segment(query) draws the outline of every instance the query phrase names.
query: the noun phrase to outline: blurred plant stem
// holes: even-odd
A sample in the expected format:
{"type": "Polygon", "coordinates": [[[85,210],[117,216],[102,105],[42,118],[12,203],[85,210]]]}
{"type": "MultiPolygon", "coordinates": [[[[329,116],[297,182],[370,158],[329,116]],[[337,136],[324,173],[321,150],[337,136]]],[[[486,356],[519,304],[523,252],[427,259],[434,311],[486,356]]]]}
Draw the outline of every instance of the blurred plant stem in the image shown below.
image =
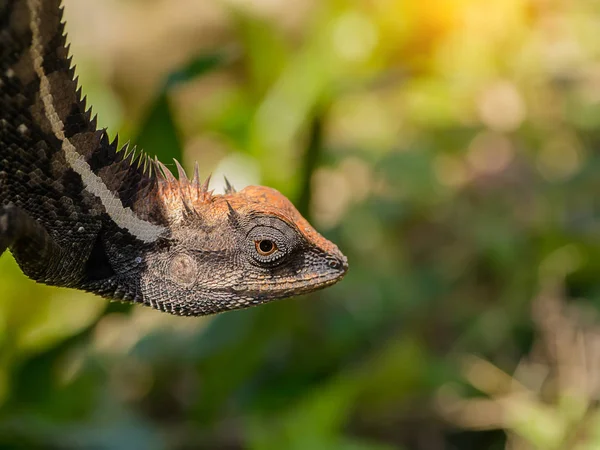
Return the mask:
{"type": "Polygon", "coordinates": [[[316,109],[309,126],[307,142],[306,148],[301,169],[300,190],[296,204],[302,215],[310,221],[310,206],[312,195],[312,177],[319,163],[323,149],[323,141],[324,123],[329,107],[327,103],[321,103],[316,109]]]}

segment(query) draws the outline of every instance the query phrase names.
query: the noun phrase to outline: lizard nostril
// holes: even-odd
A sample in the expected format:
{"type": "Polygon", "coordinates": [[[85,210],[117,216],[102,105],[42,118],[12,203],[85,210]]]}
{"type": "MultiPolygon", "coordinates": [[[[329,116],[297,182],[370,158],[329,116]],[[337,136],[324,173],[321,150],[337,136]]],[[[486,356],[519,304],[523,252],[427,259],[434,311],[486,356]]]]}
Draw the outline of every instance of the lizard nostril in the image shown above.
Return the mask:
{"type": "Polygon", "coordinates": [[[331,259],[328,261],[328,265],[331,269],[338,270],[344,270],[344,272],[347,268],[347,263],[345,260],[341,260],[336,258],[335,259],[331,259]]]}

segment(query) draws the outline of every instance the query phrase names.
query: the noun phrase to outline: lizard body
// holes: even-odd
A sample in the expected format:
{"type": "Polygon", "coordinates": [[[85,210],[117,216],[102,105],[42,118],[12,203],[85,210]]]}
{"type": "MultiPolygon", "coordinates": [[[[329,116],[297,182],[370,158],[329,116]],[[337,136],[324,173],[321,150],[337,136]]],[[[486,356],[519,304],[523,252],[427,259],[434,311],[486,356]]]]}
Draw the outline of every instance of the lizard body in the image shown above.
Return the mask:
{"type": "Polygon", "coordinates": [[[96,122],[81,95],[66,43],[60,0],[0,0],[0,255],[8,248],[25,274],[38,282],[88,291],[111,299],[141,303],[176,315],[202,315],[251,306],[272,300],[310,292],[333,284],[342,278],[347,269],[347,260],[335,245],[320,236],[283,195],[268,187],[252,186],[238,192],[227,183],[225,195],[214,195],[208,188],[208,180],[200,182],[197,167],[191,181],[177,162],[179,180],[163,164],[139,152],[119,148],[116,139],[111,142],[105,130],[97,129],[96,122]]]}

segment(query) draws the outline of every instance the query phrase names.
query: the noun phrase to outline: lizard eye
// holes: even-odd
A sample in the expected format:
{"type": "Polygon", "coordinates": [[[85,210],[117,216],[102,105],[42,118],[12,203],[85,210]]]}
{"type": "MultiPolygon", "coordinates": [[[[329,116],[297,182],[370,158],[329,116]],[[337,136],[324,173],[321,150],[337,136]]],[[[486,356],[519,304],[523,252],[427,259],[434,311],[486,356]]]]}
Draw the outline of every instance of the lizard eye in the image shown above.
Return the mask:
{"type": "Polygon", "coordinates": [[[278,250],[277,246],[272,240],[264,239],[255,241],[255,246],[256,250],[260,255],[265,257],[271,255],[278,250]]]}
{"type": "Polygon", "coordinates": [[[273,266],[284,262],[286,258],[292,251],[295,245],[294,236],[291,231],[286,235],[286,225],[273,220],[269,225],[259,225],[250,230],[247,236],[248,254],[252,261],[262,266],[273,266]]]}

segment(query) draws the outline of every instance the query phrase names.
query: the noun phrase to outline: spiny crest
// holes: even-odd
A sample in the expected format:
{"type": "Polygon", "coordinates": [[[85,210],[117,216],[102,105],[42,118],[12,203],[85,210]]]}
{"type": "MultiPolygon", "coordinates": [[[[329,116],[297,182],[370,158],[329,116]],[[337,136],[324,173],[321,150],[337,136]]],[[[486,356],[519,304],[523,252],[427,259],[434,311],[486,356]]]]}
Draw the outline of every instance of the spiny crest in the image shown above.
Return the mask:
{"type": "MultiPolygon", "coordinates": [[[[129,168],[133,167],[140,170],[142,175],[150,177],[152,176],[155,168],[152,160],[143,150],[139,149],[134,145],[132,146],[130,142],[126,142],[123,146],[119,148],[119,137],[118,133],[110,144],[110,148],[115,150],[115,161],[119,163],[123,163],[125,167],[129,168]]],[[[96,119],[94,116],[94,123],[96,119]]]]}
{"type": "MultiPolygon", "coordinates": [[[[180,204],[180,210],[190,214],[196,214],[195,204],[212,202],[213,197],[213,191],[209,190],[210,176],[202,183],[200,179],[198,163],[195,164],[193,180],[189,180],[188,176],[179,162],[175,160],[179,181],[175,178],[170,170],[156,158],[152,159],[143,151],[132,145],[128,142],[119,148],[119,138],[117,134],[106,150],[111,154],[117,164],[122,165],[126,171],[132,168],[139,169],[140,175],[155,179],[158,183],[159,193],[164,200],[170,202],[174,201],[180,204]]],[[[60,6],[60,15],[59,34],[66,52],[69,70],[68,75],[73,81],[77,94],[76,98],[86,121],[91,129],[96,130],[97,124],[97,116],[93,114],[91,106],[86,109],[87,98],[83,95],[76,72],[76,67],[72,62],[72,56],[70,52],[70,45],[67,41],[67,37],[63,15],[64,6],[60,6]]],[[[226,180],[226,193],[235,193],[233,186],[226,180]]]]}
{"type": "Polygon", "coordinates": [[[237,192],[236,190],[225,176],[224,175],[225,185],[225,194],[234,194],[237,192]]]}
{"type": "Polygon", "coordinates": [[[233,224],[234,228],[238,228],[240,222],[239,218],[239,214],[232,206],[229,201],[227,201],[228,213],[228,217],[231,223],[233,224]]]}
{"type": "Polygon", "coordinates": [[[73,62],[73,55],[71,55],[71,44],[67,42],[68,36],[65,30],[66,26],[66,22],[64,18],[64,7],[62,4],[59,9],[59,15],[60,19],[59,26],[57,33],[60,37],[61,41],[59,45],[64,47],[66,61],[68,68],[67,74],[69,79],[73,81],[73,84],[76,90],[76,100],[79,104],[79,107],[82,112],[83,118],[87,125],[88,130],[94,131],[97,130],[97,115],[93,114],[93,110],[92,106],[87,107],[87,96],[83,96],[82,88],[79,82],[79,76],[76,75],[77,67],[73,62]]]}
{"type": "MultiPolygon", "coordinates": [[[[175,158],[174,161],[178,174],[178,180],[173,174],[169,168],[165,166],[162,162],[156,158],[150,161],[157,176],[159,192],[162,199],[174,206],[178,203],[180,207],[179,210],[189,216],[198,214],[196,205],[209,203],[214,199],[213,190],[209,190],[211,176],[209,175],[204,182],[201,182],[198,163],[195,163],[193,178],[190,180],[181,164],[175,158]]],[[[232,186],[228,182],[228,192],[235,192],[232,186]]]]}

